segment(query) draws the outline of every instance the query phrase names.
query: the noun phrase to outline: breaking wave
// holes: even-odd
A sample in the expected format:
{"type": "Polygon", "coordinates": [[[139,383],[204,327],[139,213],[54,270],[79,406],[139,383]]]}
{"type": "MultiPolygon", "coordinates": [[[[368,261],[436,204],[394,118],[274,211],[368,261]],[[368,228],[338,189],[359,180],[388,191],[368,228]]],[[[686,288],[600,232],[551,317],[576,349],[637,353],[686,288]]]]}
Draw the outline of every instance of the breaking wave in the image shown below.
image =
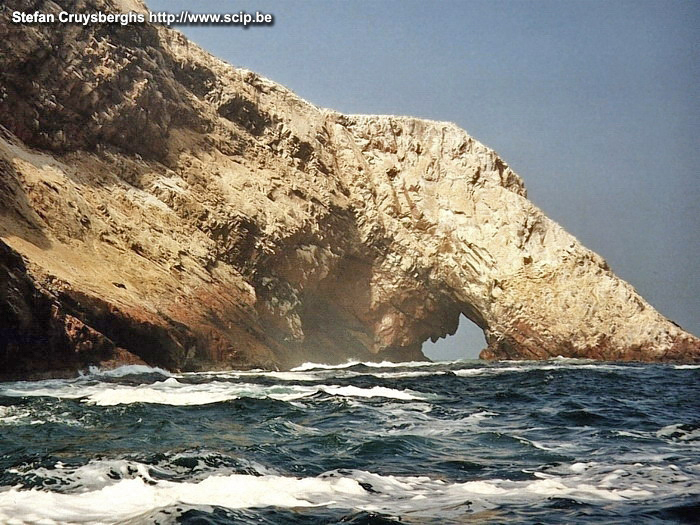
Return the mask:
{"type": "Polygon", "coordinates": [[[486,523],[636,523],[654,521],[693,522],[700,496],[700,375],[698,367],[607,363],[561,359],[544,362],[347,363],[338,367],[308,363],[288,373],[259,370],[175,374],[146,366],[129,366],[111,370],[93,369],[75,379],[0,383],[0,523],[461,523],[474,520],[486,523]]]}

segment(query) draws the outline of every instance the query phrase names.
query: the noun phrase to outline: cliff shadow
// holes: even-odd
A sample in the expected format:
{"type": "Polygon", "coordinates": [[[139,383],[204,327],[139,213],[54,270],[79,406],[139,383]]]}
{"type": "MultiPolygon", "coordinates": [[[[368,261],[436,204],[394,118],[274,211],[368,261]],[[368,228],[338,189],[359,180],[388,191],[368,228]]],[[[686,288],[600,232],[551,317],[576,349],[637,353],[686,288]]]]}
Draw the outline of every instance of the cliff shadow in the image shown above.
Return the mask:
{"type": "MultiPolygon", "coordinates": [[[[51,242],[44,232],[45,217],[41,216],[43,212],[32,203],[21,180],[21,176],[8,156],[0,149],[0,203],[0,236],[15,236],[23,239],[44,250],[51,248],[51,242]]],[[[4,130],[0,127],[0,137],[5,138],[4,130]]]]}

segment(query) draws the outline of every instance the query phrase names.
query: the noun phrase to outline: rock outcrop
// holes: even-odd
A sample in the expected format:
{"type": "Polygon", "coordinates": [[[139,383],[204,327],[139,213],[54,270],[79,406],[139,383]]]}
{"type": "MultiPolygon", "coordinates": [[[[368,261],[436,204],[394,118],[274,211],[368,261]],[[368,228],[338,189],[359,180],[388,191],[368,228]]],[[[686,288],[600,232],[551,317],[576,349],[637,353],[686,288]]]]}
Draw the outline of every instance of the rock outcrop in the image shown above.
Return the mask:
{"type": "Polygon", "coordinates": [[[461,312],[483,329],[488,345],[481,356],[490,359],[541,359],[559,355],[613,360],[700,361],[700,341],[655,311],[629,285],[616,277],[601,257],[588,250],[528,201],[522,181],[497,154],[452,124],[399,117],[349,116],[315,107],[279,85],[210,56],[175,31],[152,25],[21,25],[9,22],[13,9],[43,12],[145,9],[140,3],[109,0],[8,0],[0,14],[0,198],[0,376],[73,370],[90,364],[139,361],[170,368],[288,367],[307,360],[333,362],[358,359],[419,359],[421,342],[454,333],[461,312]]]}

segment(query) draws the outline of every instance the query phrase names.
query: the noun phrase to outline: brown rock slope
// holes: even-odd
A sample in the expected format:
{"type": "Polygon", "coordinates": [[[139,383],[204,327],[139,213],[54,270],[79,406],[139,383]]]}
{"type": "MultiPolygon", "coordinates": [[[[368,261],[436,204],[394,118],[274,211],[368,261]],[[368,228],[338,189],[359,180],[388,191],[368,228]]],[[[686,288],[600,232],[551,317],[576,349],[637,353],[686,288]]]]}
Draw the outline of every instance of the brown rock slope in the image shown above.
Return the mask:
{"type": "Polygon", "coordinates": [[[277,84],[215,59],[174,31],[150,25],[24,26],[9,23],[11,10],[115,11],[126,5],[105,0],[32,1],[8,0],[0,19],[0,377],[67,372],[88,364],[141,361],[171,368],[192,369],[247,366],[288,367],[307,360],[333,362],[349,359],[418,359],[422,341],[454,333],[461,312],[484,329],[488,343],[484,358],[545,358],[556,355],[614,359],[700,361],[700,341],[660,315],[627,284],[613,275],[602,258],[586,249],[527,200],[522,181],[498,155],[452,124],[397,117],[347,116],[313,106],[277,84]]]}

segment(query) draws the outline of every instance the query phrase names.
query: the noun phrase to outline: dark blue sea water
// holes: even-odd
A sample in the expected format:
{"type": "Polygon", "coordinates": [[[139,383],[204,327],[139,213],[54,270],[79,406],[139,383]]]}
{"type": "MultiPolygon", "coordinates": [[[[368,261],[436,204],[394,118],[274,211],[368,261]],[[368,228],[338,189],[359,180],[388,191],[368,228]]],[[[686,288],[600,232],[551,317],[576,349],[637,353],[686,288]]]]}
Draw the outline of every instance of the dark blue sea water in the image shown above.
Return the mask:
{"type": "Polygon", "coordinates": [[[334,368],[308,364],[290,373],[262,371],[178,374],[142,367],[127,367],[108,372],[95,371],[78,379],[0,384],[0,523],[270,523],[431,523],[694,523],[700,518],[700,366],[609,364],[559,359],[547,362],[486,363],[474,361],[369,365],[356,363],[334,368]]]}

